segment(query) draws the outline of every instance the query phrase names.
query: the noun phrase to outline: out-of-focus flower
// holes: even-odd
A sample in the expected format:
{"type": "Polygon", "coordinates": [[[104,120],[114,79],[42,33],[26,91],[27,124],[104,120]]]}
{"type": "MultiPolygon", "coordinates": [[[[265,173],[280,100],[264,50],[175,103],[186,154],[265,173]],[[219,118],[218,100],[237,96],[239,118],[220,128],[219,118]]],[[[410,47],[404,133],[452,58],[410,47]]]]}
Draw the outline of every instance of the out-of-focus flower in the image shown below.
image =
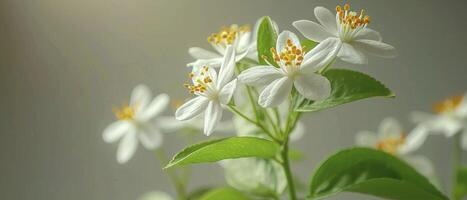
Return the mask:
{"type": "Polygon", "coordinates": [[[145,194],[137,200],[174,200],[170,195],[164,192],[160,191],[152,191],[145,194]]]}
{"type": "Polygon", "coordinates": [[[440,102],[435,104],[433,108],[435,114],[426,113],[422,112],[413,112],[411,117],[413,122],[418,123],[416,129],[419,138],[426,138],[428,134],[443,134],[447,137],[451,137],[457,134],[462,134],[461,141],[462,148],[467,151],[467,94],[463,95],[455,96],[444,100],[440,102]]]}
{"type": "Polygon", "coordinates": [[[435,173],[433,165],[429,159],[424,156],[418,155],[409,155],[417,149],[410,146],[416,144],[416,147],[420,147],[419,142],[417,137],[413,137],[413,133],[411,133],[406,136],[401,126],[398,121],[393,118],[386,118],[380,124],[378,132],[374,133],[369,131],[364,131],[357,133],[356,138],[356,145],[363,146],[373,148],[392,154],[399,157],[404,160],[410,164],[421,173],[429,177],[433,177],[435,173]]]}
{"type": "Polygon", "coordinates": [[[295,34],[288,31],[283,31],[278,37],[276,48],[271,49],[275,61],[281,68],[276,68],[271,64],[264,66],[258,66],[252,67],[242,72],[238,77],[240,81],[248,85],[259,86],[267,85],[260,94],[258,102],[262,107],[272,107],[281,104],[289,95],[294,86],[299,93],[308,99],[315,100],[320,100],[329,96],[331,89],[330,82],[325,77],[318,74],[316,72],[327,65],[334,60],[340,46],[338,40],[326,40],[318,45],[306,54],[303,51],[299,40],[295,34]]]}
{"type": "Polygon", "coordinates": [[[224,58],[222,65],[219,70],[219,74],[212,68],[206,66],[195,74],[192,72],[190,75],[192,79],[193,85],[185,85],[191,91],[189,92],[197,96],[184,104],[177,109],[175,115],[177,120],[186,120],[191,119],[199,115],[204,111],[204,135],[210,135],[221,119],[223,110],[222,106],[227,105],[231,99],[236,87],[237,79],[232,80],[234,74],[235,62],[234,51],[232,46],[228,46],[224,58]]]}
{"type": "Polygon", "coordinates": [[[358,13],[350,10],[350,5],[346,4],[343,8],[339,6],[336,7],[336,15],[332,14],[329,10],[323,7],[316,7],[314,10],[315,15],[319,23],[306,20],[294,21],[293,26],[298,30],[308,39],[318,42],[323,42],[329,39],[338,39],[341,47],[337,56],[343,61],[356,64],[367,64],[367,58],[364,53],[384,57],[395,57],[397,54],[394,47],[388,44],[382,42],[382,38],[378,32],[367,27],[370,21],[369,15],[365,15],[364,10],[362,10],[358,13]]]}
{"type": "Polygon", "coordinates": [[[153,99],[150,91],[148,87],[144,85],[139,85],[133,89],[131,96],[130,104],[124,106],[120,109],[115,109],[115,114],[118,120],[107,127],[103,133],[104,142],[111,143],[115,142],[121,138],[117,152],[117,161],[122,164],[128,161],[134,154],[137,148],[139,141],[147,149],[151,150],[159,147],[162,142],[162,136],[157,126],[155,126],[150,122],[155,118],[167,107],[169,100],[169,96],[166,94],[161,94],[153,99]]]}

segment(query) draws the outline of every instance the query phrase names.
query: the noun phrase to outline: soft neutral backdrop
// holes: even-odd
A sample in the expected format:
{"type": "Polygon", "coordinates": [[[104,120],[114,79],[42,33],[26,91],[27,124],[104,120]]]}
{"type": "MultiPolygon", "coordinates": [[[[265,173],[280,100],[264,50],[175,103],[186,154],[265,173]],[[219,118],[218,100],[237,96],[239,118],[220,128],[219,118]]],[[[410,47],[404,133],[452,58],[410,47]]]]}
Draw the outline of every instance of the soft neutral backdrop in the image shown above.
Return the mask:
{"type": "MultiPolygon", "coordinates": [[[[333,9],[340,1],[317,1],[311,0],[289,1],[230,1],[208,0],[204,1],[140,0],[1,0],[0,7],[0,199],[23,200],[33,199],[40,200],[122,200],[135,199],[145,192],[156,189],[174,193],[152,153],[140,149],[128,164],[118,165],[115,159],[116,146],[102,142],[101,131],[114,119],[111,108],[127,101],[131,89],[140,82],[149,85],[155,93],[167,92],[174,98],[183,99],[189,97],[182,85],[187,80],[185,64],[191,60],[187,53],[189,46],[209,47],[205,38],[223,25],[253,23],[261,16],[270,15],[282,29],[296,31],[290,24],[299,19],[314,19],[313,8],[320,5],[333,9]]],[[[293,145],[307,153],[307,159],[294,167],[300,177],[307,180],[313,168],[319,161],[338,149],[353,145],[355,133],[360,130],[375,130],[382,119],[387,116],[398,117],[409,131],[413,126],[407,119],[411,110],[431,110],[432,103],[446,96],[464,93],[467,88],[465,60],[467,56],[466,1],[461,0],[361,1],[354,0],[352,8],[365,8],[372,19],[370,26],[383,34],[384,40],[398,48],[399,57],[395,59],[370,58],[369,66],[354,67],[381,80],[397,94],[396,99],[374,99],[361,101],[318,113],[312,116],[306,114],[307,132],[304,139],[293,145]]],[[[441,137],[431,137],[419,153],[431,157],[437,168],[446,191],[449,191],[451,142],[441,137]]],[[[224,182],[219,165],[196,165],[190,188],[224,182]]],[[[172,154],[183,147],[182,141],[174,136],[167,136],[164,146],[172,154]]],[[[345,195],[337,198],[367,198],[357,195],[345,195]]]]}

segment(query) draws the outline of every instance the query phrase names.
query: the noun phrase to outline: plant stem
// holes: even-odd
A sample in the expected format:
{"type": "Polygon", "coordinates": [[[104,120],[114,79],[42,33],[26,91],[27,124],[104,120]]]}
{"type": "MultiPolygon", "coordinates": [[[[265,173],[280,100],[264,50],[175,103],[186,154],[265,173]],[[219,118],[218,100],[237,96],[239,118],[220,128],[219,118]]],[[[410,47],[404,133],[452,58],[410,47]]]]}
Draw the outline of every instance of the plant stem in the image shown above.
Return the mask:
{"type": "MultiPolygon", "coordinates": [[[[166,173],[170,179],[175,188],[178,198],[178,199],[182,200],[186,200],[187,198],[186,190],[185,189],[185,185],[182,180],[178,177],[177,173],[172,168],[171,170],[170,168],[165,170],[166,173]]],[[[168,162],[168,160],[163,150],[159,148],[155,152],[156,155],[159,160],[162,167],[168,162]]]]}
{"type": "Polygon", "coordinates": [[[457,195],[456,194],[457,185],[458,181],[457,182],[458,171],[462,164],[462,157],[461,138],[461,133],[459,132],[454,136],[454,140],[453,158],[453,181],[452,192],[451,196],[453,200],[459,200],[462,198],[457,195]]]}
{"type": "Polygon", "coordinates": [[[283,160],[281,164],[282,164],[288,184],[288,188],[289,192],[290,200],[295,200],[297,199],[296,194],[294,183],[293,176],[291,172],[288,154],[288,138],[286,138],[283,144],[282,149],[281,155],[283,160]]]}

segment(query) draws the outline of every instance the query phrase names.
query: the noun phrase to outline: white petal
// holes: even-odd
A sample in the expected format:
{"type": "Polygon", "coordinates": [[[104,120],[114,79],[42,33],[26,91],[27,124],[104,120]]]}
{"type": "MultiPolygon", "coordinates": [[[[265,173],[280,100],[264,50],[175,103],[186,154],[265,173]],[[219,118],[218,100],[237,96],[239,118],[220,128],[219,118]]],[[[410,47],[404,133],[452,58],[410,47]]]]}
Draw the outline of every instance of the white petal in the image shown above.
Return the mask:
{"type": "Polygon", "coordinates": [[[209,101],[206,97],[199,96],[192,99],[185,103],[176,110],[175,115],[176,119],[179,120],[185,120],[190,119],[201,113],[206,108],[209,101]]]}
{"type": "Polygon", "coordinates": [[[240,35],[236,50],[239,52],[243,52],[244,51],[249,47],[251,40],[250,40],[252,36],[251,37],[251,32],[247,32],[240,34],[240,35]]]}
{"type": "Polygon", "coordinates": [[[277,79],[283,76],[283,75],[279,69],[275,67],[269,66],[255,66],[242,71],[242,72],[238,77],[239,81],[247,85],[260,86],[271,83],[272,81],[277,79]]]}
{"type": "Polygon", "coordinates": [[[136,151],[138,144],[137,136],[135,130],[132,130],[126,134],[120,142],[117,151],[117,161],[121,164],[126,163],[133,156],[136,151]]]}
{"type": "Polygon", "coordinates": [[[456,112],[457,114],[458,115],[463,118],[467,118],[467,93],[465,96],[464,94],[462,101],[459,105],[459,106],[456,112]]]}
{"type": "Polygon", "coordinates": [[[152,191],[147,193],[137,200],[173,200],[173,198],[168,194],[164,192],[158,191],[152,191]]]}
{"type": "Polygon", "coordinates": [[[190,63],[187,64],[188,67],[198,68],[198,69],[204,66],[208,66],[216,68],[219,68],[221,66],[222,62],[222,58],[221,56],[217,58],[207,59],[199,59],[194,62],[190,63]]]}
{"type": "Polygon", "coordinates": [[[228,46],[226,50],[226,52],[223,59],[223,62],[220,69],[217,83],[217,87],[220,88],[230,81],[231,80],[233,75],[234,75],[235,63],[235,51],[232,46],[228,46]]]}
{"type": "Polygon", "coordinates": [[[152,97],[152,95],[150,89],[145,85],[139,85],[135,87],[132,92],[130,102],[130,106],[132,106],[136,108],[136,112],[140,112],[138,111],[142,109],[148,104],[152,97]]]}
{"type": "Polygon", "coordinates": [[[334,34],[335,36],[337,33],[337,28],[336,15],[335,15],[332,13],[326,8],[319,6],[314,8],[314,13],[317,19],[324,28],[329,32],[334,34]]]}
{"type": "Polygon", "coordinates": [[[188,121],[180,121],[174,118],[176,117],[172,116],[161,116],[156,119],[156,126],[161,129],[162,132],[166,133],[175,132],[185,127],[185,126],[188,121]]]}
{"type": "Polygon", "coordinates": [[[289,31],[284,31],[280,33],[276,42],[276,50],[277,52],[281,52],[287,45],[287,41],[288,39],[292,40],[292,43],[300,49],[301,49],[301,46],[300,41],[297,36],[293,33],[289,31]]]}
{"type": "Polygon", "coordinates": [[[335,38],[330,38],[323,41],[310,51],[304,55],[303,63],[301,66],[301,70],[305,70],[309,72],[315,72],[320,69],[330,64],[336,57],[342,45],[342,43],[339,39],[335,38]]]}
{"type": "Polygon", "coordinates": [[[335,35],[325,30],[323,26],[312,21],[304,20],[301,20],[293,22],[293,26],[308,39],[318,42],[320,42],[330,37],[336,37],[335,35]]]}
{"type": "Polygon", "coordinates": [[[158,115],[163,111],[165,110],[169,103],[170,99],[170,98],[167,94],[163,93],[162,93],[152,100],[152,102],[148,104],[144,110],[140,110],[142,111],[135,117],[139,120],[143,121],[147,121],[158,115]]]}
{"type": "Polygon", "coordinates": [[[427,157],[423,156],[405,156],[404,159],[405,160],[415,169],[420,173],[428,178],[433,177],[435,174],[434,166],[433,164],[427,157]]]}
{"type": "Polygon", "coordinates": [[[218,54],[214,52],[213,52],[197,47],[190,47],[188,51],[191,56],[196,59],[207,59],[218,58],[222,56],[218,54]]]}
{"type": "Polygon", "coordinates": [[[205,113],[204,128],[204,134],[208,136],[212,133],[216,126],[220,121],[222,117],[222,108],[220,104],[216,102],[214,102],[210,101],[205,113]]]}
{"type": "Polygon", "coordinates": [[[461,136],[461,145],[464,150],[467,150],[467,128],[464,128],[464,130],[461,136]]]}
{"type": "Polygon", "coordinates": [[[382,41],[382,37],[381,37],[380,33],[372,29],[368,28],[364,28],[359,31],[353,39],[356,40],[365,39],[369,40],[382,41]]]}
{"type": "Polygon", "coordinates": [[[430,120],[421,123],[420,125],[422,125],[426,127],[428,131],[436,133],[441,133],[445,135],[447,137],[451,137],[458,133],[463,127],[463,122],[457,119],[454,119],[448,116],[436,116],[436,117],[430,120]]]}
{"type": "Polygon", "coordinates": [[[119,121],[117,121],[111,124],[104,130],[103,135],[103,140],[108,143],[112,143],[116,141],[122,137],[125,133],[129,131],[132,127],[131,123],[127,121],[123,120],[119,121]]]}
{"type": "Polygon", "coordinates": [[[226,84],[221,90],[219,94],[219,99],[221,103],[221,104],[225,105],[228,104],[232,97],[235,91],[235,90],[237,83],[237,79],[234,79],[234,80],[226,84]]]}
{"type": "Polygon", "coordinates": [[[300,122],[297,122],[296,126],[292,131],[290,134],[290,140],[293,141],[297,141],[302,138],[305,133],[305,126],[302,122],[298,121],[300,122]]]}
{"type": "Polygon", "coordinates": [[[425,141],[428,135],[428,130],[425,126],[421,125],[415,127],[407,136],[403,145],[398,149],[399,154],[407,154],[412,152],[420,148],[425,141]]]}
{"type": "Polygon", "coordinates": [[[361,131],[356,134],[355,139],[356,145],[361,146],[374,148],[376,146],[378,139],[375,133],[368,131],[361,131]]]}
{"type": "Polygon", "coordinates": [[[398,138],[403,134],[403,130],[401,126],[397,120],[391,117],[390,117],[383,119],[383,120],[380,124],[378,134],[381,138],[392,137],[394,138],[398,138]]]}
{"type": "Polygon", "coordinates": [[[264,88],[259,97],[258,103],[263,107],[273,107],[278,105],[288,98],[292,88],[293,81],[291,80],[287,77],[283,77],[274,81],[270,84],[264,88]]]}
{"type": "Polygon", "coordinates": [[[397,53],[394,47],[388,44],[379,41],[371,40],[362,39],[358,40],[355,40],[351,43],[354,47],[363,51],[369,54],[382,57],[391,58],[397,56],[397,53]]]}
{"type": "Polygon", "coordinates": [[[360,51],[356,49],[351,45],[347,43],[343,43],[342,46],[342,47],[337,56],[342,60],[349,63],[356,64],[367,64],[368,62],[368,60],[366,56],[360,51]]]}
{"type": "Polygon", "coordinates": [[[317,101],[322,100],[330,96],[331,90],[331,85],[328,79],[323,76],[314,73],[310,73],[308,74],[302,74],[296,77],[295,82],[294,80],[294,85],[298,92],[306,98],[308,99],[317,101]]]}
{"type": "Polygon", "coordinates": [[[139,130],[138,136],[139,140],[146,149],[151,150],[158,148],[162,143],[163,138],[162,135],[159,130],[154,127],[150,125],[146,125],[146,126],[139,130]]]}

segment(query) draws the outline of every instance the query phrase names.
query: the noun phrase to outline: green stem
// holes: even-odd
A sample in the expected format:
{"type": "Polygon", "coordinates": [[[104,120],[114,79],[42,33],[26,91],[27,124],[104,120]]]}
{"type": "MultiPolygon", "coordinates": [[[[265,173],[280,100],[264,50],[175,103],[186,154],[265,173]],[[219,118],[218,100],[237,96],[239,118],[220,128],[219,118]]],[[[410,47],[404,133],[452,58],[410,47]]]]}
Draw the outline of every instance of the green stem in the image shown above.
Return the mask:
{"type": "MultiPolygon", "coordinates": [[[[181,179],[178,176],[174,169],[166,169],[165,171],[175,188],[178,198],[178,199],[182,200],[186,200],[187,199],[186,188],[185,190],[185,185],[181,179]]],[[[157,149],[155,152],[156,155],[160,162],[162,167],[164,167],[164,164],[168,162],[168,160],[163,150],[161,149],[157,149]]]]}
{"type": "Polygon", "coordinates": [[[290,200],[296,200],[297,198],[294,183],[293,176],[291,172],[289,159],[288,154],[288,137],[283,144],[282,149],[281,155],[283,160],[281,164],[282,164],[285,174],[288,184],[288,188],[289,192],[290,200]]]}
{"type": "Polygon", "coordinates": [[[454,141],[453,158],[453,179],[452,198],[454,200],[459,200],[463,197],[456,195],[456,191],[458,182],[457,177],[458,179],[458,171],[462,164],[462,157],[461,138],[461,133],[457,133],[454,137],[454,141]]]}

